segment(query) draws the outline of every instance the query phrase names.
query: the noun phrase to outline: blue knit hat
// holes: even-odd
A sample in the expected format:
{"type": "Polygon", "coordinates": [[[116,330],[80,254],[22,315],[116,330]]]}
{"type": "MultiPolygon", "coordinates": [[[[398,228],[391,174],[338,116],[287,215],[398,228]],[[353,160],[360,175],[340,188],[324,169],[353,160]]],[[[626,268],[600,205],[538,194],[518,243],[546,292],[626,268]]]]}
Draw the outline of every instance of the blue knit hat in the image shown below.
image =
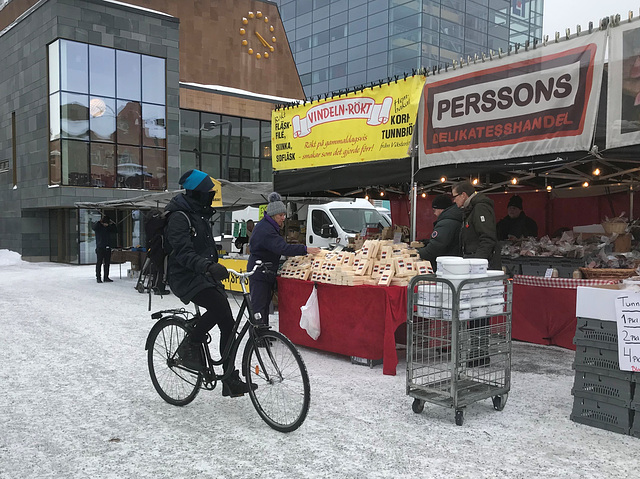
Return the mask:
{"type": "Polygon", "coordinates": [[[184,189],[198,191],[207,192],[211,190],[214,186],[213,182],[208,174],[196,169],[192,169],[184,173],[178,182],[184,189]]]}

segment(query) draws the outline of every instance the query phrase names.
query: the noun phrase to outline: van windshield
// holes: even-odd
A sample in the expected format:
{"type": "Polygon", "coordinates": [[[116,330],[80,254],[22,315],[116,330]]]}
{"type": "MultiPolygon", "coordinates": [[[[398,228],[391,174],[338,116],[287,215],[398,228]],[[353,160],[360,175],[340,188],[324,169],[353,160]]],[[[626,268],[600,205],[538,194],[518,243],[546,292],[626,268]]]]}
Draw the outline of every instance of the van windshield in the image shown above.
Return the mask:
{"type": "Polygon", "coordinates": [[[355,234],[360,233],[367,224],[379,224],[383,227],[390,227],[389,221],[376,210],[375,209],[357,208],[333,208],[329,210],[340,226],[345,232],[355,234]]]}

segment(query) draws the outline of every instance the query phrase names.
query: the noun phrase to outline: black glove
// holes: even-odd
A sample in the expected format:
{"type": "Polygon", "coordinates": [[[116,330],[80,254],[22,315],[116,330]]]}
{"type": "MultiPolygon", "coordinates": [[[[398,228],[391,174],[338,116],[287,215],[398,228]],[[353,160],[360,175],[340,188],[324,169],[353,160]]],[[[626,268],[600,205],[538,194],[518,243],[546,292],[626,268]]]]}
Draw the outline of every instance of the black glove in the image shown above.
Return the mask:
{"type": "Polygon", "coordinates": [[[213,263],[208,266],[207,271],[213,279],[221,281],[229,277],[228,270],[224,266],[219,263],[213,263]]]}

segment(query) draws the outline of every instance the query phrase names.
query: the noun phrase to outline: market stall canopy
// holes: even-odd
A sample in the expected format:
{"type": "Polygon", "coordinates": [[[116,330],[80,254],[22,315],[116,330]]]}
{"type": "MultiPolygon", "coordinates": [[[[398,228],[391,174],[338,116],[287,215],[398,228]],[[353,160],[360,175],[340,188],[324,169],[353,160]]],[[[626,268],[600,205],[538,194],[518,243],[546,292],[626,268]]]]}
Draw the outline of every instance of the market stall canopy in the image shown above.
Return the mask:
{"type": "MultiPolygon", "coordinates": [[[[223,206],[217,209],[230,211],[239,210],[249,206],[256,206],[267,203],[267,196],[274,190],[271,182],[231,182],[220,178],[222,189],[222,196],[223,206]]],[[[119,209],[137,210],[160,209],[165,207],[174,196],[185,190],[174,190],[147,194],[131,198],[92,202],[78,202],[74,204],[79,208],[94,209],[114,208],[119,209]]]]}

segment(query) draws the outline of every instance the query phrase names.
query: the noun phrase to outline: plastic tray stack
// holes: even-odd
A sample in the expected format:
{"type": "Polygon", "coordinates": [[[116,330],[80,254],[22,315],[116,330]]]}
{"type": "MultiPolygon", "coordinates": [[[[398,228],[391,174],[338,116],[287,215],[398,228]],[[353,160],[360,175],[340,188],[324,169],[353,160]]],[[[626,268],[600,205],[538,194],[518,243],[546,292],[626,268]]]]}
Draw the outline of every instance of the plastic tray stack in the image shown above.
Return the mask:
{"type": "Polygon", "coordinates": [[[640,374],[632,372],[620,370],[618,359],[617,322],[578,317],[576,333],[574,340],[576,347],[576,356],[573,366],[575,377],[572,393],[574,397],[573,409],[570,417],[573,421],[611,431],[640,437],[640,388],[637,384],[640,380],[640,374]]]}

